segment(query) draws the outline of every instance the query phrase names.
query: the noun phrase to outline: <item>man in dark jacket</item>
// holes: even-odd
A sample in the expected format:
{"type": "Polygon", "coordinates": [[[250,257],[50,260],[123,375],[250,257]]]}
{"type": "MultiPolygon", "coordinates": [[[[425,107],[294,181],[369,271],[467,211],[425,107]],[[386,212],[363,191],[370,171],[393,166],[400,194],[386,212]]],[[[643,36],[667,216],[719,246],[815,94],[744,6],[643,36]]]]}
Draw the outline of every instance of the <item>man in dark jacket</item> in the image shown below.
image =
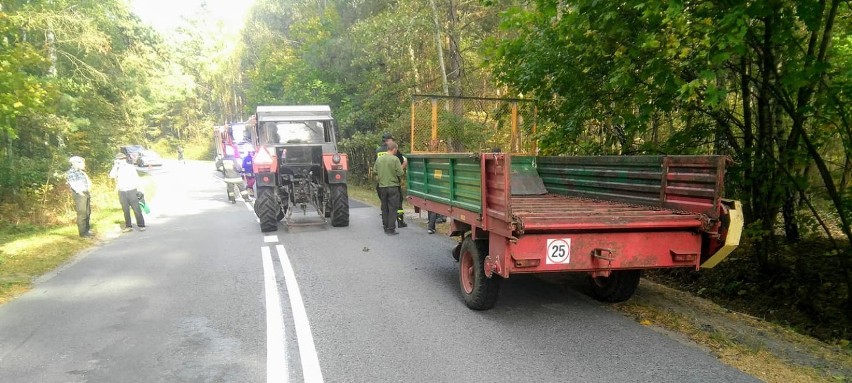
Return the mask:
{"type": "MultiPolygon", "coordinates": [[[[377,159],[389,153],[388,148],[388,143],[393,142],[396,144],[391,134],[387,132],[383,134],[382,139],[383,143],[376,149],[377,159]]],[[[399,202],[397,212],[397,226],[401,228],[407,227],[407,224],[404,220],[404,211],[402,207],[403,196],[400,185],[399,187],[398,196],[399,194],[399,202]]],[[[394,155],[398,158],[403,170],[407,169],[407,160],[398,149],[398,144],[394,155]]],[[[379,187],[378,184],[376,189],[380,199],[381,199],[381,195],[379,193],[379,187]]],[[[401,182],[398,183],[401,185],[401,182]]]]}

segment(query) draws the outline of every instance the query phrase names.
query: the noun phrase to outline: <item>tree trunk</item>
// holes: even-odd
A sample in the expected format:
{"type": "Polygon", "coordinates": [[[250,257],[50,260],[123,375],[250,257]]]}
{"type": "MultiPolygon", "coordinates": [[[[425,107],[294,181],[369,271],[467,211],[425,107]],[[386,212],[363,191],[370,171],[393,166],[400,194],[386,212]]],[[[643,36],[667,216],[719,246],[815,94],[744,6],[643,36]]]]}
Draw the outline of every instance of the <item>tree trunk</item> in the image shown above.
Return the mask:
{"type": "Polygon", "coordinates": [[[418,69],[414,50],[412,45],[409,41],[408,48],[409,58],[411,63],[413,75],[414,75],[414,89],[415,93],[420,93],[419,87],[420,81],[420,77],[418,69]]]}
{"type": "Polygon", "coordinates": [[[777,167],[775,160],[774,140],[775,136],[773,120],[772,106],[770,102],[771,92],[771,74],[774,70],[771,54],[773,47],[772,42],[774,23],[774,14],[763,18],[764,29],[760,44],[761,48],[759,53],[760,83],[756,93],[757,103],[757,132],[755,146],[757,150],[754,154],[754,177],[749,179],[754,216],[753,220],[761,222],[762,235],[758,242],[756,257],[759,265],[765,272],[769,270],[769,258],[774,249],[774,228],[779,207],[776,203],[775,188],[773,176],[777,167]]]}
{"type": "Polygon", "coordinates": [[[839,187],[840,191],[847,191],[848,186],[849,182],[850,174],[852,171],[852,158],[847,152],[846,159],[844,165],[841,179],[839,187]]]}
{"type": "Polygon", "coordinates": [[[460,50],[458,33],[457,28],[458,15],[455,0],[449,0],[449,24],[448,37],[449,41],[448,48],[448,52],[450,56],[450,71],[448,74],[448,79],[452,87],[452,95],[457,97],[463,95],[462,87],[462,83],[464,76],[463,58],[460,50]]]}
{"type": "Polygon", "coordinates": [[[798,243],[800,240],[800,233],[796,216],[796,196],[793,189],[788,189],[786,194],[782,211],[782,215],[784,219],[784,226],[786,242],[789,243],[798,243]]]}
{"type": "Polygon", "coordinates": [[[432,11],[434,25],[435,27],[435,39],[438,56],[440,70],[441,74],[443,94],[445,95],[449,95],[448,84],[446,69],[443,53],[443,48],[441,42],[441,30],[438,15],[437,8],[435,4],[435,0],[429,0],[432,11]]]}
{"type": "Polygon", "coordinates": [[[58,72],[57,71],[57,58],[56,47],[55,36],[53,31],[48,31],[46,36],[48,52],[48,57],[50,62],[50,66],[47,74],[51,77],[56,77],[58,72]]]}

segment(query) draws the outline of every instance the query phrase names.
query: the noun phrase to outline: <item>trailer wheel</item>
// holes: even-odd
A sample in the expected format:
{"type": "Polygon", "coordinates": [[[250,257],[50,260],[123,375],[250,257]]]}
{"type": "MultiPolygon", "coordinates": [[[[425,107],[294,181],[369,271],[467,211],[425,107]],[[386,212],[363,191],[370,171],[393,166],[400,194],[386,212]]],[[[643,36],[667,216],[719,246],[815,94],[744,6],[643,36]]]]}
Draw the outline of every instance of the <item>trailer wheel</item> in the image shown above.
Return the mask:
{"type": "Polygon", "coordinates": [[[458,262],[460,259],[461,249],[462,243],[458,243],[454,248],[452,251],[452,256],[454,260],[458,262]]]}
{"type": "Polygon", "coordinates": [[[330,186],[331,192],[331,225],[335,227],[349,226],[349,205],[347,185],[345,184],[334,184],[330,186]]]}
{"type": "Polygon", "coordinates": [[[257,200],[255,200],[254,207],[255,212],[260,221],[261,232],[269,232],[276,231],[278,227],[278,221],[283,218],[283,213],[279,205],[275,200],[274,189],[267,187],[258,188],[257,200]]]}
{"type": "Polygon", "coordinates": [[[593,294],[597,300],[613,303],[627,301],[635,292],[638,286],[641,274],[639,270],[618,270],[611,272],[610,276],[606,277],[590,277],[593,294]]]}
{"type": "Polygon", "coordinates": [[[459,279],[462,295],[467,306],[474,310],[486,310],[492,308],[495,304],[497,299],[501,281],[501,277],[495,274],[491,278],[485,277],[484,266],[485,258],[488,253],[488,241],[474,241],[470,237],[466,237],[461,244],[459,267],[459,279]]]}

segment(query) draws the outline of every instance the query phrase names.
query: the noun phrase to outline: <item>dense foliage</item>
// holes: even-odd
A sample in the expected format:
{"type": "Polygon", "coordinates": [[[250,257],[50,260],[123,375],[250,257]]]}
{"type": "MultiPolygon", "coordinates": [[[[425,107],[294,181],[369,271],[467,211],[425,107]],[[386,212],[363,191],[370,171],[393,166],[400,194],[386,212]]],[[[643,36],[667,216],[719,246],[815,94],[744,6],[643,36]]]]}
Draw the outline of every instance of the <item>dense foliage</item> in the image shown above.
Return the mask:
{"type": "Polygon", "coordinates": [[[68,166],[67,157],[81,154],[95,172],[102,170],[122,144],[152,145],[161,141],[173,146],[184,140],[205,139],[212,123],[239,115],[229,98],[212,99],[210,89],[223,88],[214,79],[211,67],[234,57],[226,56],[210,61],[210,53],[225,48],[205,45],[209,34],[200,27],[213,28],[199,22],[188,22],[176,41],[168,41],[132,14],[124,0],[82,1],[3,0],[0,4],[0,146],[0,211],[16,216],[7,223],[24,222],[51,223],[54,217],[49,207],[66,195],[54,189],[64,183],[60,175],[68,166]]]}

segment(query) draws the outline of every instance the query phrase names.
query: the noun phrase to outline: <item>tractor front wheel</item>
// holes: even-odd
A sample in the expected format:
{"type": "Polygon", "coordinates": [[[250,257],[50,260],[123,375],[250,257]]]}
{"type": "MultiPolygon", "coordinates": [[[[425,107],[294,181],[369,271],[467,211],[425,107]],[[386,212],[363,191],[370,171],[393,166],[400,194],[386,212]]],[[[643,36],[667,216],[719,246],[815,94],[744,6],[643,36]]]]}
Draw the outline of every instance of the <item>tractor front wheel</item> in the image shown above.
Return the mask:
{"type": "Polygon", "coordinates": [[[597,299],[605,302],[614,303],[626,301],[634,294],[638,286],[641,274],[639,270],[617,270],[612,272],[608,277],[590,277],[593,295],[597,299]]]}
{"type": "Polygon", "coordinates": [[[331,196],[331,225],[335,227],[343,227],[349,225],[349,205],[347,185],[345,184],[330,184],[331,196]]]}
{"type": "Polygon", "coordinates": [[[485,275],[484,266],[486,257],[488,253],[488,242],[483,240],[475,241],[469,236],[463,240],[460,248],[459,269],[459,281],[463,298],[467,306],[474,310],[486,310],[492,308],[496,302],[502,278],[495,273],[490,279],[485,275]]]}
{"type": "Polygon", "coordinates": [[[269,187],[258,188],[257,199],[255,200],[254,207],[255,212],[260,222],[261,232],[269,232],[276,231],[278,227],[278,221],[283,218],[283,213],[280,206],[276,200],[275,196],[274,189],[269,187]]]}

